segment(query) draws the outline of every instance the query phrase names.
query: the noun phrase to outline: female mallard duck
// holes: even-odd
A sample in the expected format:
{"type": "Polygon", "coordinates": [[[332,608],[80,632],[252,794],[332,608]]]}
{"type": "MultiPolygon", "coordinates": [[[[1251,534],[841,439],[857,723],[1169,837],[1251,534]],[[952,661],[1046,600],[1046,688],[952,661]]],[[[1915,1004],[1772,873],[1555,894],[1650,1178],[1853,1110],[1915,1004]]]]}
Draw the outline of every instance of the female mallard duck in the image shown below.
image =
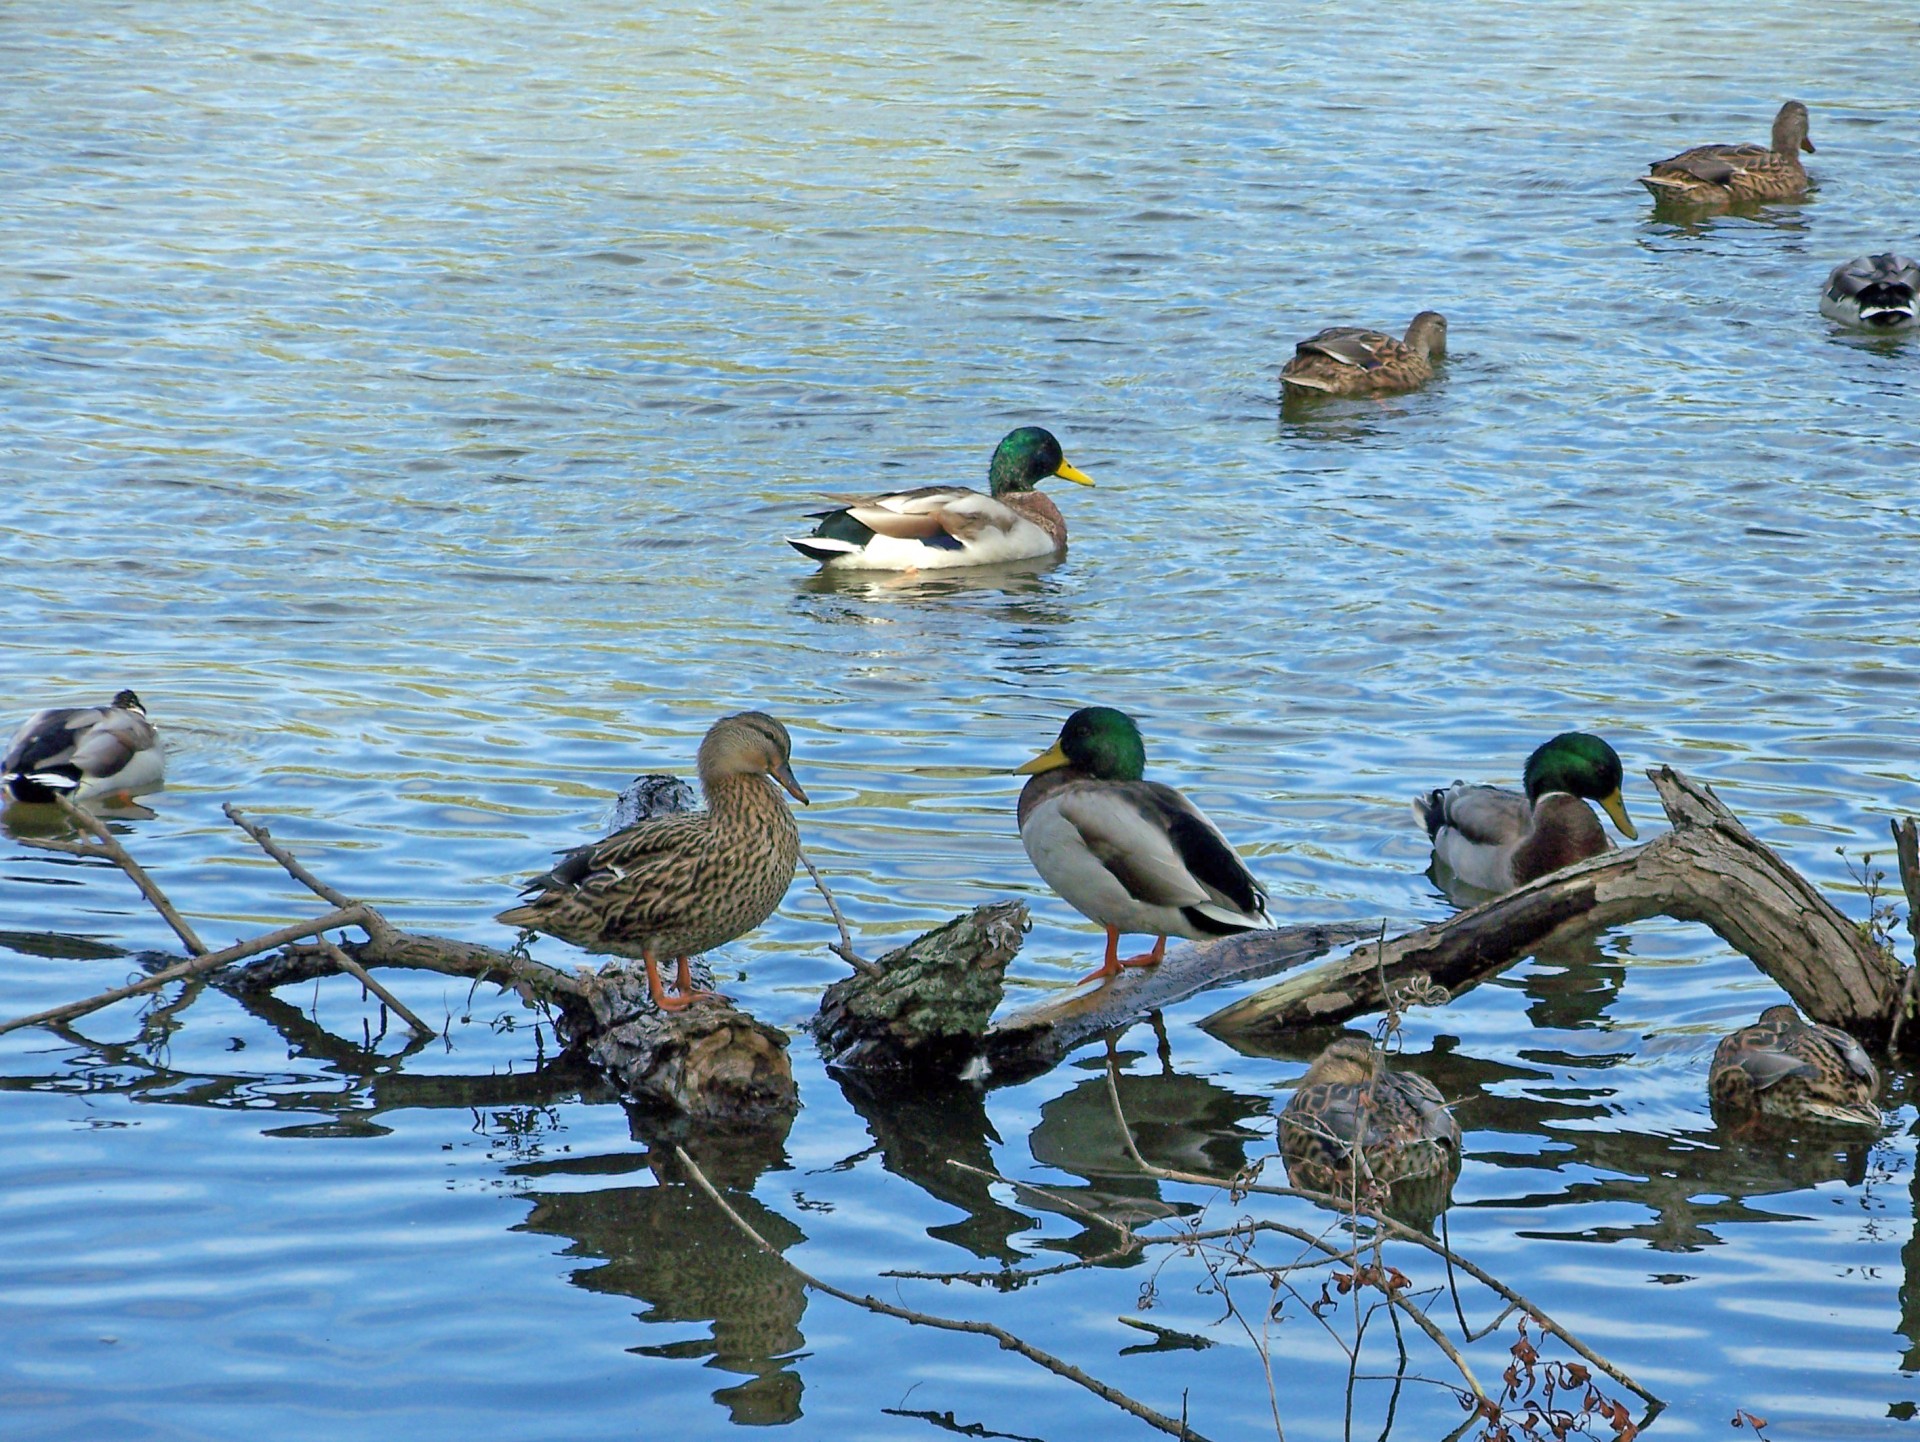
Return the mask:
{"type": "Polygon", "coordinates": [[[16,733],[0,766],[0,795],[19,802],[48,804],[57,792],[76,800],[134,795],[158,788],[164,777],[164,749],[140,699],[132,690],[122,690],[105,706],[50,707],[35,714],[16,733]]]}
{"type": "Polygon", "coordinates": [[[1833,320],[1852,327],[1880,333],[1912,330],[1916,323],[1916,298],[1920,296],[1920,263],[1890,252],[1856,259],[1834,267],[1820,299],[1820,311],[1833,320]]]}
{"type": "Polygon", "coordinates": [[[1197,939],[1271,928],[1264,891],[1213,823],[1176,789],[1143,779],[1146,750],[1133,719],[1112,708],[1088,707],[1071,714],[1051,749],[1016,769],[1030,777],[1018,801],[1018,826],[1023,844],[1036,870],[1063,899],[1107,931],[1104,965],[1081,980],[1112,977],[1126,966],[1155,965],[1163,958],[1168,934],[1197,939]],[[1152,951],[1121,962],[1116,951],[1121,932],[1154,934],[1152,951]]]}
{"type": "Polygon", "coordinates": [[[698,751],[698,772],[707,810],[659,816],[565,853],[557,866],[525,887],[527,901],[498,915],[502,923],[548,933],[588,949],[642,959],[652,1000],[663,1010],[677,1010],[710,993],[693,989],[689,959],[755,929],[775,910],[792,880],[800,845],[792,814],[765,781],[769,776],[804,805],[809,800],[790,770],[791,738],[782,724],[761,712],[745,712],[722,718],[707,733],[698,751]],[[657,962],[664,956],[676,959],[678,996],[669,996],[662,988],[657,962]]]}
{"type": "Polygon", "coordinates": [[[1623,771],[1619,756],[1607,742],[1592,734],[1573,732],[1554,737],[1531,754],[1524,769],[1524,795],[1499,787],[1458,783],[1413,798],[1413,812],[1432,838],[1434,855],[1463,883],[1491,893],[1508,891],[1607,849],[1612,845],[1582,798],[1598,801],[1626,838],[1637,839],[1637,832],[1626,811],[1621,794],[1623,771]]]}
{"type": "Polygon", "coordinates": [[[1713,144],[1694,147],[1654,164],[1640,181],[1657,199],[1692,207],[1720,208],[1735,204],[1790,199],[1803,196],[1809,182],[1798,152],[1814,153],[1815,147],[1808,137],[1809,118],[1805,105],[1794,99],[1783,103],[1774,121],[1770,146],[1713,144]]]}
{"type": "Polygon", "coordinates": [[[1046,429],[1030,426],[1013,430],[999,443],[989,468],[990,496],[960,486],[933,486],[869,497],[834,510],[812,513],[821,523],[807,536],[788,539],[788,544],[825,568],[905,571],[1021,561],[1062,554],[1066,548],[1066,522],[1054,503],[1034,488],[1039,481],[1055,476],[1090,487],[1094,481],[1066,461],[1059,441],[1046,429]]]}
{"type": "Polygon", "coordinates": [[[1875,1067],[1855,1038],[1835,1027],[1805,1022],[1793,1006],[1782,1004],[1765,1009],[1756,1023],[1723,1037],[1715,1051],[1709,1076],[1709,1093],[1716,1107],[1749,1116],[1755,1114],[1793,1121],[1853,1124],[1879,1127],[1883,1121],[1875,1102],[1879,1081],[1875,1067]]]}
{"type": "Polygon", "coordinates": [[[1297,344],[1296,352],[1279,373],[1284,395],[1287,387],[1339,395],[1384,394],[1413,390],[1433,377],[1433,362],[1445,356],[1448,323],[1439,312],[1424,311],[1413,317],[1403,341],[1386,334],[1357,327],[1330,327],[1297,344]]]}
{"type": "Polygon", "coordinates": [[[1424,1077],[1391,1069],[1384,1053],[1366,1035],[1347,1033],[1331,1042],[1303,1075],[1278,1124],[1281,1150],[1290,1179],[1306,1189],[1328,1191],[1350,1174],[1356,1147],[1374,1178],[1386,1183],[1453,1172],[1460,1162],[1461,1132],[1439,1091],[1424,1077]]]}

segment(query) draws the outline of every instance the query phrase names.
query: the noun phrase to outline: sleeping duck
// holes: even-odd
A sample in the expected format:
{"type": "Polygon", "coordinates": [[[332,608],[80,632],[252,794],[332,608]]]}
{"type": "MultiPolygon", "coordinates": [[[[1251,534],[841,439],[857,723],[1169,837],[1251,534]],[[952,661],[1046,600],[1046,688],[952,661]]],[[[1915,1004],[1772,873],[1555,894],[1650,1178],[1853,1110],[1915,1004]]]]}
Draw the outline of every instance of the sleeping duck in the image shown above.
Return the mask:
{"type": "Polygon", "coordinates": [[[1018,802],[1018,823],[1022,842],[1036,870],[1063,899],[1107,931],[1104,965],[1081,980],[1112,978],[1124,967],[1154,965],[1162,960],[1169,934],[1197,940],[1275,926],[1266,913],[1266,894],[1213,823],[1177,789],[1143,779],[1146,750],[1133,719],[1113,708],[1088,707],[1071,714],[1051,749],[1016,769],[1029,777],[1018,802]],[[1153,950],[1123,961],[1117,955],[1121,932],[1153,934],[1153,950]]]}
{"type": "Polygon", "coordinates": [[[1284,396],[1308,391],[1340,395],[1389,394],[1413,390],[1433,377],[1433,361],[1445,356],[1448,324],[1439,312],[1423,311],[1414,317],[1402,341],[1384,333],[1357,327],[1332,327],[1296,344],[1296,352],[1279,373],[1284,396]]]}
{"type": "Polygon", "coordinates": [[[1288,1176],[1297,1187],[1328,1192],[1342,1190],[1351,1173],[1356,1149],[1375,1180],[1386,1183],[1453,1173],[1460,1165],[1462,1131],[1437,1088],[1424,1077],[1391,1068],[1383,1051],[1368,1036],[1347,1032],[1328,1045],[1301,1078],[1280,1120],[1278,1137],[1288,1176]]]}
{"type": "Polygon", "coordinates": [[[1505,892],[1608,849],[1611,845],[1585,800],[1597,800],[1626,838],[1638,838],[1620,795],[1624,769],[1616,752],[1604,739],[1587,733],[1571,732],[1554,737],[1530,755],[1523,773],[1524,793],[1462,782],[1415,797],[1412,812],[1432,839],[1434,857],[1463,883],[1487,892],[1505,892]]]}
{"type": "Polygon", "coordinates": [[[1058,439],[1044,428],[1029,425],[1010,432],[998,445],[989,468],[990,495],[961,486],[931,486],[859,499],[834,510],[811,513],[820,523],[808,536],[787,538],[791,546],[826,569],[906,571],[1014,562],[1064,554],[1067,545],[1065,520],[1053,502],[1035,489],[1038,482],[1053,476],[1091,487],[1094,481],[1066,461],[1058,439]]]}
{"type": "Polygon", "coordinates": [[[1839,323],[1882,334],[1912,330],[1916,323],[1916,298],[1920,296],[1920,263],[1890,252],[1858,258],[1834,267],[1820,299],[1820,312],[1839,323]]]}
{"type": "Polygon", "coordinates": [[[31,717],[16,733],[0,765],[0,795],[15,802],[49,804],[56,793],[81,801],[104,797],[132,796],[157,789],[163,782],[164,749],[141,701],[132,690],[121,690],[106,706],[73,706],[44,709],[31,717]]]}
{"type": "Polygon", "coordinates": [[[676,1011],[711,993],[694,989],[689,959],[755,929],[776,909],[792,881],[800,847],[793,815],[772,789],[774,781],[804,805],[809,800],[790,770],[791,741],[785,726],[762,712],[743,712],[714,722],[699,747],[697,767],[707,810],[660,815],[564,854],[559,864],[527,885],[523,903],[496,916],[503,923],[556,936],[588,950],[642,959],[652,1000],[662,1011],[676,1011]],[[677,962],[677,995],[664,992],[657,964],[666,957],[677,962]]]}
{"type": "Polygon", "coordinates": [[[1711,1066],[1708,1089],[1716,1111],[1743,1117],[1758,1115],[1803,1122],[1834,1123],[1880,1127],[1884,1122],[1875,1101],[1879,1083],[1878,1072],[1857,1040],[1837,1027],[1805,1022],[1793,1006],[1782,1004],[1767,1008],[1754,1024],[1731,1033],[1718,1043],[1711,1066]]]}
{"type": "Polygon", "coordinates": [[[1652,165],[1640,181],[1657,200],[1695,208],[1722,208],[1736,204],[1799,198],[1807,191],[1808,179],[1798,153],[1816,151],[1808,136],[1809,120],[1806,105],[1791,99],[1782,105],[1773,123],[1771,140],[1768,146],[1712,144],[1694,147],[1652,165]]]}

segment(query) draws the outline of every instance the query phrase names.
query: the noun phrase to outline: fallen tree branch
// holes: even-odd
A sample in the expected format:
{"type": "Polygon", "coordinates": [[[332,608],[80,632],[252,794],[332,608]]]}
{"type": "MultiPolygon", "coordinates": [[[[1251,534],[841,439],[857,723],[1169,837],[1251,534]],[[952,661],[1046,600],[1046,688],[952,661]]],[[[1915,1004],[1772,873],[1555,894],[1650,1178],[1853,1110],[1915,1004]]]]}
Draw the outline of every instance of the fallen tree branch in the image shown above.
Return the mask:
{"type": "Polygon", "coordinates": [[[839,943],[828,948],[865,975],[877,977],[882,974],[879,966],[857,954],[853,947],[848,926],[821,874],[802,848],[799,858],[824,900],[839,932],[839,943]]]}
{"type": "Polygon", "coordinates": [[[435,1036],[436,1031],[424,1022],[358,962],[327,937],[321,936],[318,943],[341,970],[345,971],[405,1021],[419,1037],[435,1036]]]}
{"type": "Polygon", "coordinates": [[[1063,1360],[1028,1343],[1011,1332],[987,1322],[947,1318],[910,1309],[848,1291],[816,1277],[799,1267],[769,1242],[730,1205],[678,1143],[673,1152],[699,1188],[756,1247],[788,1268],[804,1286],[867,1311],[896,1318],[914,1325],[990,1337],[1004,1349],[1014,1351],[1056,1375],[1073,1382],[1163,1432],[1186,1442],[1208,1442],[1184,1422],[1167,1417],[1063,1360]]]}
{"type": "Polygon", "coordinates": [[[1385,1007],[1387,990],[1426,980],[1456,995],[1526,956],[1577,935],[1661,914],[1704,923],[1773,978],[1808,1015],[1876,1043],[1889,1036],[1904,980],[1900,968],[1806,880],[1750,834],[1711,791],[1664,766],[1649,771],[1674,829],[1640,847],[1592,858],[1430,927],[1375,945],[1366,945],[1325,966],[1287,979],[1205,1018],[1201,1026],[1223,1039],[1344,1020],[1385,1007]]]}
{"type": "Polygon", "coordinates": [[[52,798],[66,816],[95,839],[92,844],[26,837],[18,838],[23,845],[38,849],[66,853],[84,858],[105,860],[117,867],[131,879],[155,910],[183,942],[190,953],[197,956],[205,953],[207,949],[193,929],[150,876],[124,849],[108,827],[90,812],[61,793],[55,791],[52,798]]]}

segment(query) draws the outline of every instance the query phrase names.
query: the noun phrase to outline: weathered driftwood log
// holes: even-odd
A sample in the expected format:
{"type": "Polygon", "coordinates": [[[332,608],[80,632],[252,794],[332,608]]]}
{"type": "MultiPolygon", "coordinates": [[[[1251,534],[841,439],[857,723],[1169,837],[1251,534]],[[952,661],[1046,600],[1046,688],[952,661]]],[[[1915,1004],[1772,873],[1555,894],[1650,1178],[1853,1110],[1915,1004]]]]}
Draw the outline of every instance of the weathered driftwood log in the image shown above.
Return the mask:
{"type": "Polygon", "coordinates": [[[1175,946],[1157,967],[1130,969],[1097,988],[1073,991],[1030,1006],[993,1024],[979,1043],[994,1080],[1011,1080],[1037,1074],[1055,1065],[1083,1041],[1130,1024],[1153,1012],[1215,987],[1267,976],[1308,962],[1333,946],[1378,932],[1373,925],[1335,924],[1290,926],[1175,946]]]}
{"type": "Polygon", "coordinates": [[[1017,900],[979,906],[880,958],[872,973],[863,971],[830,985],[810,1026],[824,1057],[834,1065],[865,1070],[896,1069],[929,1073],[956,1073],[975,1056],[992,1012],[1003,996],[1005,968],[1018,951],[1029,922],[1027,908],[1017,900]]]}
{"type": "Polygon", "coordinates": [[[1710,790],[1665,767],[1648,771],[1674,829],[1637,849],[1606,853],[1462,913],[1447,922],[1377,944],[1361,946],[1342,959],[1279,983],[1207,1017],[1202,1026],[1225,1039],[1306,1024],[1338,1022],[1383,1007],[1386,989],[1435,984],[1455,995],[1541,948],[1580,934],[1661,914],[1705,923],[1774,979],[1807,1014],[1876,1044],[1889,1039],[1899,1010],[1903,981],[1902,967],[1773,852],[1756,840],[1710,790]]]}

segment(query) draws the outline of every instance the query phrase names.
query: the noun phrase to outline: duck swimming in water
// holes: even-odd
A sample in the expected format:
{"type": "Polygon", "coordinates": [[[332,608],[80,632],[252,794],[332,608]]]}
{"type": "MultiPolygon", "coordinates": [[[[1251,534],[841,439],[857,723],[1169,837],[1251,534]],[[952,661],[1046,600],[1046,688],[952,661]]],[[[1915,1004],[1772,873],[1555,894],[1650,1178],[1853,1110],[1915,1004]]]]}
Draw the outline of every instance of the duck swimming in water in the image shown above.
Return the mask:
{"type": "Polygon", "coordinates": [[[131,690],[122,690],[105,706],[73,706],[49,708],[35,713],[16,733],[0,765],[0,795],[17,802],[49,804],[56,793],[78,801],[134,795],[157,789],[163,783],[165,752],[140,698],[131,690]]]}

